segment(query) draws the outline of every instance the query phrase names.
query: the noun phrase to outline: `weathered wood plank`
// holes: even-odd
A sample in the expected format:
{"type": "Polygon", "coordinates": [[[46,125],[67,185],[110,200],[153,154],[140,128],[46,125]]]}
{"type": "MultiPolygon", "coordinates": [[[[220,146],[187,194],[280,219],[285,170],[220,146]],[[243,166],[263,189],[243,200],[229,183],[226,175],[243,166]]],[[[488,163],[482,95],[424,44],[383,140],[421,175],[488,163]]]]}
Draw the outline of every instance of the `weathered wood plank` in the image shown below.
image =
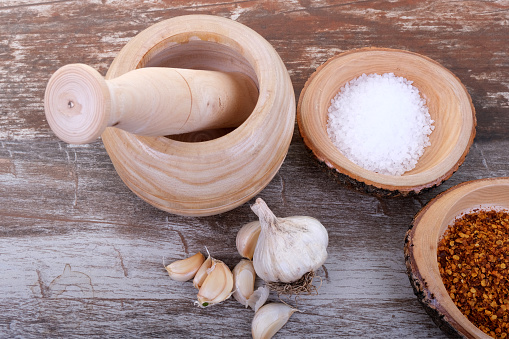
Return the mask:
{"type": "Polygon", "coordinates": [[[255,219],[248,204],[214,217],[188,218],[171,215],[153,208],[132,194],[118,177],[101,142],[83,146],[68,145],[57,140],[45,122],[42,101],[47,79],[60,65],[83,61],[104,73],[117,53],[130,38],[153,23],[178,15],[197,13],[226,16],[252,27],[273,44],[289,69],[297,97],[312,71],[331,56],[350,49],[368,46],[403,48],[429,56],[450,69],[460,78],[471,94],[478,116],[477,138],[463,166],[443,185],[414,198],[379,199],[338,186],[307,152],[296,130],[288,155],[279,173],[260,195],[279,216],[308,215],[319,218],[330,232],[329,254],[319,295],[300,298],[297,304],[302,313],[295,313],[277,337],[313,338],[322,337],[445,337],[419,306],[406,276],[403,255],[403,238],[415,212],[438,193],[465,180],[508,175],[509,112],[509,4],[505,1],[303,1],[194,1],[70,1],[3,0],[0,6],[0,301],[0,337],[70,336],[79,335],[136,337],[145,336],[181,338],[249,336],[252,313],[232,300],[208,310],[192,306],[196,291],[190,284],[172,282],[161,264],[207,249],[232,267],[241,259],[235,250],[235,234],[242,224],[255,219]],[[67,264],[71,270],[63,274],[67,264]]]}
{"type": "MultiPolygon", "coordinates": [[[[239,305],[223,305],[221,315],[216,310],[205,313],[200,309],[188,307],[189,301],[159,300],[103,300],[99,299],[80,301],[73,299],[62,299],[33,299],[29,302],[22,304],[29,311],[22,313],[6,304],[0,307],[3,313],[1,331],[12,336],[18,335],[26,337],[55,336],[105,336],[105,333],[123,333],[125,337],[208,338],[222,338],[226,337],[249,338],[252,311],[244,309],[239,305]],[[225,321],[218,325],[218,316],[224,317],[225,321]],[[31,327],[22,327],[27,323],[31,323],[31,327]]],[[[407,301],[387,300],[372,303],[364,300],[348,300],[334,303],[341,304],[337,314],[321,314],[313,310],[294,314],[286,326],[277,334],[277,338],[322,338],[326,336],[343,337],[367,337],[371,338],[384,337],[438,338],[442,336],[438,329],[420,323],[414,319],[401,321],[408,318],[408,313],[401,307],[407,301]],[[370,308],[363,316],[353,316],[350,310],[370,308]],[[407,326],[411,331],[400,331],[407,326]],[[335,328],[332,334],[330,328],[335,328]]],[[[413,306],[418,307],[417,301],[413,306]]]]}
{"type": "Polygon", "coordinates": [[[45,84],[51,73],[64,64],[75,62],[86,62],[104,73],[114,57],[125,43],[134,35],[151,24],[172,16],[194,13],[209,13],[233,18],[255,29],[272,43],[288,66],[297,94],[314,69],[336,53],[366,46],[377,46],[408,49],[431,57],[450,69],[464,82],[474,99],[480,124],[478,130],[481,137],[501,137],[509,127],[504,112],[509,106],[509,82],[504,77],[509,67],[506,56],[507,25],[509,25],[509,12],[504,1],[462,1],[458,2],[436,1],[401,1],[377,4],[368,1],[350,2],[300,2],[245,1],[226,3],[206,2],[190,5],[184,1],[173,1],[170,6],[164,2],[125,2],[121,5],[104,1],[75,2],[71,1],[42,3],[25,1],[19,6],[12,0],[0,7],[0,18],[5,28],[0,45],[0,59],[5,65],[0,72],[4,87],[0,97],[0,103],[10,111],[1,120],[2,138],[53,137],[47,126],[41,124],[44,120],[41,101],[45,84]]]}
{"type": "MultiPolygon", "coordinates": [[[[131,316],[138,314],[136,322],[148,321],[146,325],[130,333],[139,335],[165,333],[195,337],[234,321],[240,323],[246,334],[252,314],[245,310],[244,317],[236,315],[239,306],[233,301],[209,310],[197,311],[192,304],[196,292],[190,285],[169,281],[161,262],[182,258],[206,247],[232,268],[240,258],[235,252],[235,234],[241,224],[255,219],[248,205],[216,217],[186,218],[168,215],[149,206],[132,195],[115,175],[111,165],[96,163],[101,171],[90,171],[92,155],[87,148],[76,148],[80,180],[92,186],[101,185],[106,171],[116,184],[104,187],[91,203],[89,186],[80,186],[74,207],[74,180],[70,174],[64,180],[69,187],[62,211],[69,212],[84,209],[85,213],[50,215],[45,210],[49,203],[33,204],[28,192],[15,196],[19,188],[29,189],[43,180],[26,167],[56,167],[49,159],[58,159],[56,153],[61,152],[60,166],[67,166],[69,160],[58,147],[42,147],[51,150],[46,153],[19,147],[19,142],[9,142],[7,147],[13,154],[24,155],[17,162],[19,180],[32,182],[7,192],[12,210],[1,209],[2,230],[0,242],[1,272],[0,285],[4,296],[2,304],[25,308],[37,303],[43,310],[38,313],[37,326],[29,327],[27,334],[31,331],[63,335],[67,333],[98,334],[88,319],[105,317],[110,326],[130,329],[131,316]],[[84,280],[90,279],[90,288],[77,290],[72,287],[62,295],[48,290],[54,280],[63,273],[66,263],[75,271],[85,273],[84,280]],[[171,313],[179,302],[181,313],[198,317],[200,326],[196,326],[190,321],[167,328],[171,313]],[[214,322],[203,330],[202,323],[208,323],[212,314],[221,316],[224,320],[214,322]],[[127,314],[117,310],[123,302],[133,306],[127,314]],[[78,325],[69,325],[63,320],[70,312],[78,325]],[[93,305],[90,313],[83,305],[93,305]]],[[[279,215],[306,214],[319,217],[330,232],[329,258],[326,263],[327,275],[322,271],[323,283],[318,296],[300,298],[298,306],[303,310],[282,337],[297,335],[311,322],[316,325],[304,333],[326,334],[332,329],[339,334],[376,336],[379,332],[421,336],[441,336],[438,331],[416,303],[406,276],[402,252],[403,237],[414,214],[436,192],[429,192],[418,198],[380,200],[331,184],[327,174],[321,171],[296,137],[280,173],[261,194],[279,215]],[[302,182],[306,182],[307,195],[302,194],[302,182]],[[305,318],[311,312],[317,319],[305,318]]],[[[503,159],[496,156],[503,144],[480,142],[473,148],[466,163],[439,191],[459,182],[493,174],[509,175],[503,159]]],[[[45,186],[36,188],[41,197],[51,197],[51,191],[66,185],[53,180],[44,180],[45,186]]],[[[23,321],[7,309],[2,313],[12,316],[19,325],[23,321]]]]}

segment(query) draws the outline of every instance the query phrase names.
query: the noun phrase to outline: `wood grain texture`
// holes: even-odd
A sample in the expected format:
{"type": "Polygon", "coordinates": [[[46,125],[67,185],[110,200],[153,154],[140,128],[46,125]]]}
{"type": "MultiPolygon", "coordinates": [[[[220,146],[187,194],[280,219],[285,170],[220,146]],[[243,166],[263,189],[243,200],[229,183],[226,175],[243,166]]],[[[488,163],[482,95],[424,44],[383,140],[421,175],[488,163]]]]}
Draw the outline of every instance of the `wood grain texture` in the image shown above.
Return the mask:
{"type": "Polygon", "coordinates": [[[295,130],[287,158],[270,184],[259,194],[278,216],[309,215],[320,219],[330,234],[329,252],[319,296],[299,298],[298,306],[303,312],[294,314],[276,338],[358,337],[445,338],[418,303],[404,270],[403,239],[415,213],[435,195],[466,180],[509,175],[509,4],[505,1],[285,1],[240,1],[230,2],[165,0],[141,1],[70,1],[3,0],[0,6],[0,271],[0,337],[66,337],[76,335],[189,338],[208,337],[249,337],[253,313],[232,300],[211,309],[197,309],[192,302],[197,294],[191,283],[176,283],[169,279],[162,264],[205,249],[232,267],[241,259],[235,249],[235,235],[241,225],[255,219],[247,203],[229,212],[212,217],[179,217],[157,210],[139,199],[120,181],[101,141],[82,146],[69,145],[59,141],[44,121],[43,92],[51,73],[65,64],[83,62],[105,74],[111,62],[128,40],[145,28],[164,19],[185,14],[212,14],[234,19],[256,30],[274,46],[290,72],[297,98],[313,70],[335,54],[355,48],[371,46],[406,49],[430,57],[451,70],[466,85],[475,106],[478,120],[476,139],[462,167],[442,185],[413,198],[382,199],[352,191],[336,183],[317,165],[295,130]],[[67,264],[73,274],[63,274],[67,264]],[[62,282],[67,282],[68,288],[62,292],[62,282]]]}
{"type": "Polygon", "coordinates": [[[144,65],[149,65],[211,70],[225,72],[241,72],[250,77],[258,84],[259,92],[255,106],[248,119],[236,129],[221,138],[199,143],[183,143],[163,137],[141,137],[113,128],[106,129],[101,137],[117,172],[127,186],[140,197],[155,207],[174,214],[189,216],[209,216],[232,210],[256,196],[275,176],[285,158],[293,133],[295,121],[295,97],[292,83],[285,65],[273,47],[261,36],[248,27],[231,20],[211,15],[190,15],[172,18],[151,26],[136,36],[122,49],[109,68],[106,79],[113,79],[144,65]]]}
{"type": "Polygon", "coordinates": [[[93,68],[84,64],[68,64],[57,70],[51,77],[46,88],[44,102],[46,119],[52,130],[62,141],[73,144],[84,144],[96,141],[107,127],[112,126],[134,134],[148,136],[159,136],[176,135],[219,128],[232,128],[240,126],[249,116],[256,104],[258,97],[258,90],[255,83],[246,75],[233,72],[227,73],[211,71],[160,67],[151,67],[134,70],[112,80],[106,80],[93,68]]]}

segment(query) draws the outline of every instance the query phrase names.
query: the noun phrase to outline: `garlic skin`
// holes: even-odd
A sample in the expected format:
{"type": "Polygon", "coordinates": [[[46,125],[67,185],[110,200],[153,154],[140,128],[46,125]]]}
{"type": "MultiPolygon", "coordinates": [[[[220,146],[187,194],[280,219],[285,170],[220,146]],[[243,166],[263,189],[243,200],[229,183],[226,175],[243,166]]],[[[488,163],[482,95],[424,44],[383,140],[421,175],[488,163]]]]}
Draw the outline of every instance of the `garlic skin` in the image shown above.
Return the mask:
{"type": "Polygon", "coordinates": [[[252,260],[255,249],[259,236],[261,230],[261,226],[259,221],[254,221],[244,225],[237,234],[236,241],[236,246],[239,253],[242,257],[252,260]]]}
{"type": "Polygon", "coordinates": [[[250,260],[242,259],[235,267],[233,270],[234,288],[233,296],[236,300],[247,308],[248,306],[248,300],[254,292],[254,288],[256,275],[253,264],[250,260]]]}
{"type": "Polygon", "coordinates": [[[292,308],[285,304],[279,303],[271,303],[262,307],[256,312],[252,322],[252,335],[253,339],[269,339],[286,324],[292,314],[298,310],[292,308]]]}
{"type": "Polygon", "coordinates": [[[208,274],[199,289],[197,297],[199,305],[203,306],[203,307],[219,303],[227,299],[231,296],[233,287],[233,275],[228,266],[221,261],[212,258],[212,266],[207,271],[208,274]]]}
{"type": "Polygon", "coordinates": [[[212,259],[210,255],[209,255],[207,259],[202,263],[195,275],[193,281],[193,286],[198,289],[201,287],[208,274],[209,273],[207,271],[211,268],[212,264],[212,259]]]}
{"type": "Polygon", "coordinates": [[[257,275],[267,282],[277,282],[290,283],[298,280],[307,272],[314,271],[321,267],[327,258],[328,233],[324,226],[315,218],[304,216],[296,216],[284,218],[277,218],[262,199],[258,198],[251,208],[260,220],[261,230],[255,250],[253,260],[253,264],[257,275]]]}
{"type": "Polygon", "coordinates": [[[259,308],[263,306],[267,300],[270,293],[270,289],[268,287],[264,286],[260,286],[249,298],[247,301],[248,305],[256,312],[254,313],[258,312],[259,308]]]}
{"type": "Polygon", "coordinates": [[[199,252],[194,255],[188,258],[181,260],[176,261],[170,264],[165,267],[171,279],[183,282],[192,279],[195,275],[201,266],[205,259],[202,253],[199,252]]]}

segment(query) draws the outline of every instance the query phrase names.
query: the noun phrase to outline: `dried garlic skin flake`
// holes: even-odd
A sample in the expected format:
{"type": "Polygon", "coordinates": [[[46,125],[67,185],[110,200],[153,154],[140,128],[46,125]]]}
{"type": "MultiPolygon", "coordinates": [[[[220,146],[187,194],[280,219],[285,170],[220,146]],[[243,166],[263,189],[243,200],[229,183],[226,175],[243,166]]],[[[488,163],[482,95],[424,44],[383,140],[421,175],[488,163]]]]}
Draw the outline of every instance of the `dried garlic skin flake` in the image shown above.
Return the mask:
{"type": "Polygon", "coordinates": [[[188,258],[181,260],[176,261],[170,264],[165,267],[171,279],[183,282],[192,279],[195,275],[201,266],[205,259],[202,253],[200,251],[194,255],[188,258]]]}
{"type": "Polygon", "coordinates": [[[259,309],[259,308],[263,306],[267,300],[270,293],[270,289],[266,286],[260,286],[249,298],[247,302],[250,308],[251,307],[255,312],[256,313],[259,309]]]}
{"type": "Polygon", "coordinates": [[[278,303],[271,303],[262,307],[256,312],[252,322],[252,333],[253,339],[269,339],[286,324],[292,314],[297,311],[286,304],[278,303]]]}
{"type": "Polygon", "coordinates": [[[242,257],[252,260],[258,239],[260,234],[261,228],[260,222],[257,220],[244,225],[237,234],[236,241],[236,246],[239,253],[242,257]]]}
{"type": "Polygon", "coordinates": [[[197,297],[198,301],[201,306],[207,306],[219,303],[227,299],[231,296],[233,287],[233,275],[228,266],[221,261],[212,258],[212,265],[208,272],[208,274],[200,288],[197,297]]]}
{"type": "Polygon", "coordinates": [[[236,300],[247,308],[248,306],[248,300],[254,292],[254,287],[256,275],[252,262],[250,260],[242,259],[235,267],[233,270],[234,288],[233,296],[236,300]]]}

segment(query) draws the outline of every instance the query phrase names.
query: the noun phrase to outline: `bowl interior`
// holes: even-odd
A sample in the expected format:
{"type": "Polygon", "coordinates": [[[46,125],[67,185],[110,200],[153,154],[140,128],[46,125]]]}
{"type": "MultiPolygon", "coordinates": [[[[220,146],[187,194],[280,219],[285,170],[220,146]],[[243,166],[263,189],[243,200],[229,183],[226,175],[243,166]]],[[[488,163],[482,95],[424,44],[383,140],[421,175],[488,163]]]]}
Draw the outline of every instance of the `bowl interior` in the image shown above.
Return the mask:
{"type": "Polygon", "coordinates": [[[314,125],[304,132],[313,145],[324,158],[341,172],[367,178],[372,181],[398,185],[422,184],[440,176],[444,176],[451,168],[455,166],[469,148],[475,123],[470,98],[464,87],[452,73],[434,61],[414,53],[396,50],[376,49],[366,49],[343,54],[331,59],[314,74],[307,85],[300,107],[300,112],[303,125],[314,125]],[[435,127],[430,136],[431,146],[427,147],[414,169],[400,176],[383,175],[362,169],[346,158],[333,144],[327,134],[327,115],[331,101],[345,84],[365,73],[370,74],[375,73],[379,74],[390,73],[403,77],[413,82],[426,102],[435,127]]]}
{"type": "Polygon", "coordinates": [[[445,215],[439,229],[440,238],[436,240],[438,243],[450,225],[459,217],[466,213],[472,212],[476,209],[480,209],[509,210],[509,185],[498,185],[492,186],[482,187],[467,193],[456,201],[445,215]]]}
{"type": "Polygon", "coordinates": [[[240,72],[250,76],[258,86],[258,80],[255,71],[248,60],[235,49],[229,46],[237,45],[225,36],[216,36],[217,42],[198,39],[193,39],[183,33],[181,38],[177,35],[172,37],[173,44],[162,42],[155,46],[146,54],[142,58],[139,63],[138,67],[169,67],[191,69],[212,70],[226,72],[240,72]]]}
{"type": "MultiPolygon", "coordinates": [[[[250,77],[258,88],[258,79],[255,71],[250,62],[234,48],[229,46],[237,46],[232,40],[224,36],[215,36],[217,42],[198,39],[191,37],[187,34],[172,36],[173,44],[169,44],[164,41],[153,47],[140,61],[138,67],[166,67],[188,69],[220,71],[223,72],[238,72],[243,73],[250,77]]],[[[234,128],[224,129],[219,129],[200,131],[177,135],[167,136],[167,138],[179,141],[188,142],[197,142],[206,141],[218,138],[227,134],[234,130],[234,128]]]]}
{"type": "Polygon", "coordinates": [[[443,283],[439,272],[437,255],[437,251],[439,242],[455,219],[466,213],[479,209],[509,210],[509,178],[479,180],[465,183],[451,189],[432,201],[417,217],[412,230],[413,234],[411,244],[413,251],[415,274],[422,277],[422,281],[426,284],[430,298],[435,300],[432,305],[446,316],[446,320],[457,330],[461,333],[468,336],[474,334],[481,338],[487,336],[469,321],[454,304],[443,283]]]}

